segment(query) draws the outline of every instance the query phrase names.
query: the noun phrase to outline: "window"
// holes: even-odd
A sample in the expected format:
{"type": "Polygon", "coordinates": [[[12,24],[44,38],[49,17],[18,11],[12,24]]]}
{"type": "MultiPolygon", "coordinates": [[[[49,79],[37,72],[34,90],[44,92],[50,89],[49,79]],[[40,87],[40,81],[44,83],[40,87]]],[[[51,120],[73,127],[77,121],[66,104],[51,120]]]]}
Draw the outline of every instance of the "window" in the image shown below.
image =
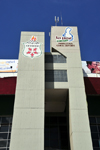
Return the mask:
{"type": "Polygon", "coordinates": [[[65,57],[62,55],[45,55],[45,63],[66,63],[66,57],[65,57]]]}
{"type": "Polygon", "coordinates": [[[45,70],[45,81],[48,82],[67,82],[67,70],[45,70]]]}
{"type": "Polygon", "coordinates": [[[11,133],[12,121],[12,117],[11,116],[9,117],[0,117],[0,150],[9,150],[10,140],[11,133]]]}
{"type": "Polygon", "coordinates": [[[61,149],[68,149],[69,145],[69,136],[68,132],[67,121],[65,116],[59,116],[61,117],[55,116],[48,116],[46,117],[45,118],[45,148],[61,149]]]}
{"type": "Polygon", "coordinates": [[[95,117],[97,116],[93,117],[92,116],[88,119],[90,119],[90,126],[92,139],[93,145],[93,149],[96,150],[100,150],[100,117],[95,117]]]}

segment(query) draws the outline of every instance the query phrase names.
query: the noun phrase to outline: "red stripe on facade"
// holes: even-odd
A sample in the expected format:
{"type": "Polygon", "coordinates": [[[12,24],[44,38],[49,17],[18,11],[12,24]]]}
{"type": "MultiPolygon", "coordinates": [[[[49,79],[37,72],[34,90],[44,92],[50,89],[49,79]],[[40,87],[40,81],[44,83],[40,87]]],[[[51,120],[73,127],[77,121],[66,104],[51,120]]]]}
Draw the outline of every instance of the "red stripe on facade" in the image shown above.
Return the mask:
{"type": "Polygon", "coordinates": [[[93,94],[98,95],[99,94],[100,96],[100,78],[90,77],[84,77],[85,88],[86,94],[88,94],[92,95],[93,94]]]}
{"type": "MultiPolygon", "coordinates": [[[[10,77],[8,78],[0,78],[0,95],[10,95],[15,94],[16,84],[16,82],[17,78],[15,77],[10,77]]],[[[85,88],[86,94],[88,94],[92,95],[93,94],[98,95],[99,94],[100,96],[100,78],[88,77],[84,77],[85,88]]]]}
{"type": "Polygon", "coordinates": [[[16,79],[18,78],[14,77],[10,77],[8,78],[0,78],[0,95],[10,95],[15,94],[16,84],[16,79]]]}

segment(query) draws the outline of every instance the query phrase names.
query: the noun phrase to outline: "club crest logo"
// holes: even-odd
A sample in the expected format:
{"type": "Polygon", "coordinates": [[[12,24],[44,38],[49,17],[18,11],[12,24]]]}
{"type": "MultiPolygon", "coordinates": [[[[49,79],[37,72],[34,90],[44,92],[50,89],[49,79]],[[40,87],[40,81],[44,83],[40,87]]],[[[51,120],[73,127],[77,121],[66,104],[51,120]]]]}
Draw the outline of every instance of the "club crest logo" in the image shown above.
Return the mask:
{"type": "Polygon", "coordinates": [[[32,36],[30,40],[28,42],[24,43],[22,44],[24,44],[24,48],[22,54],[23,52],[23,55],[32,59],[36,57],[38,57],[42,54],[41,47],[42,44],[38,42],[37,43],[37,38],[34,36],[32,36]]]}
{"type": "Polygon", "coordinates": [[[56,41],[59,42],[69,42],[73,41],[73,35],[71,34],[71,30],[73,30],[69,27],[68,26],[65,30],[65,32],[61,35],[63,36],[56,36],[56,41]]]}

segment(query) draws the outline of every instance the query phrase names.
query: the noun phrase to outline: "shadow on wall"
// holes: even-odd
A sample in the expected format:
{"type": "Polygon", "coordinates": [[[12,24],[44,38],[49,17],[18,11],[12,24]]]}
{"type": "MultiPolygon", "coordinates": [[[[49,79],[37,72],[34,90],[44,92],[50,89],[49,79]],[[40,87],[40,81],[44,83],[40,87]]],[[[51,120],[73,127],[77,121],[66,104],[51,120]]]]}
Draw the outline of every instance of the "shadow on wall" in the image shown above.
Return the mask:
{"type": "Polygon", "coordinates": [[[100,95],[96,96],[97,95],[87,95],[88,109],[89,116],[100,116],[100,95]]]}
{"type": "Polygon", "coordinates": [[[54,88],[54,82],[65,82],[69,81],[67,79],[67,69],[65,70],[58,69],[54,69],[54,64],[59,64],[57,65],[66,63],[66,61],[67,61],[65,56],[64,56],[60,53],[54,49],[52,48],[53,50],[52,51],[57,53],[51,54],[53,53],[49,53],[45,55],[45,65],[48,65],[46,66],[45,75],[45,79],[46,85],[49,84],[49,87],[54,88]]]}
{"type": "MultiPolygon", "coordinates": [[[[54,78],[53,65],[53,57],[50,53],[49,55],[45,55],[45,66],[46,64],[47,62],[50,68],[49,70],[45,70],[45,88],[48,81],[49,82],[49,86],[52,88],[54,88],[54,78]]],[[[46,68],[47,67],[45,67],[45,68],[46,68]]]]}
{"type": "Polygon", "coordinates": [[[3,116],[9,116],[9,115],[13,116],[13,112],[14,104],[15,95],[0,95],[0,115],[3,116]]]}

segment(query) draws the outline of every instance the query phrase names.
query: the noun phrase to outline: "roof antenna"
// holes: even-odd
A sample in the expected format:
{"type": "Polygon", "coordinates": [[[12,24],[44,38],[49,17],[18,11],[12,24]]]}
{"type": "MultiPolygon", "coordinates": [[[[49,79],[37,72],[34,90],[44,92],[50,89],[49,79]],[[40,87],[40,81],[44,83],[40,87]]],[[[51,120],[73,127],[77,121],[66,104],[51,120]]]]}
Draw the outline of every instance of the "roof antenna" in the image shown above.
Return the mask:
{"type": "Polygon", "coordinates": [[[61,26],[63,26],[63,24],[62,13],[60,11],[61,19],[61,26]]]}
{"type": "Polygon", "coordinates": [[[56,18],[56,15],[55,17],[55,26],[57,26],[57,24],[59,21],[59,17],[56,18]]]}

